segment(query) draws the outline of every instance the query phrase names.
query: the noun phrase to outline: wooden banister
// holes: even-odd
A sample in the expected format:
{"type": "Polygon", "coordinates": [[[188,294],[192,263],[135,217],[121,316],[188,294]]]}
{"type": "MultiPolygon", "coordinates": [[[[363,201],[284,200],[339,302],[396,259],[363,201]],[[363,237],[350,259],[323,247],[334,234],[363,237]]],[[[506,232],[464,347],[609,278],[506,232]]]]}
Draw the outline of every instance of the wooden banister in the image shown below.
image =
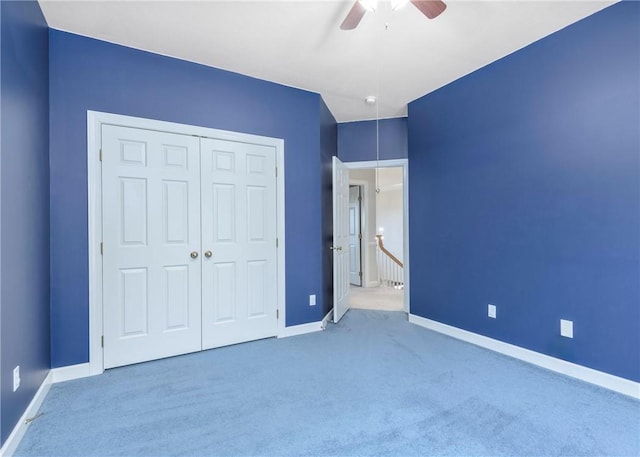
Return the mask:
{"type": "Polygon", "coordinates": [[[402,268],[403,268],[403,264],[401,261],[385,248],[382,240],[383,236],[381,235],[376,235],[376,237],[378,241],[378,245],[381,251],[385,254],[395,263],[402,268]]]}

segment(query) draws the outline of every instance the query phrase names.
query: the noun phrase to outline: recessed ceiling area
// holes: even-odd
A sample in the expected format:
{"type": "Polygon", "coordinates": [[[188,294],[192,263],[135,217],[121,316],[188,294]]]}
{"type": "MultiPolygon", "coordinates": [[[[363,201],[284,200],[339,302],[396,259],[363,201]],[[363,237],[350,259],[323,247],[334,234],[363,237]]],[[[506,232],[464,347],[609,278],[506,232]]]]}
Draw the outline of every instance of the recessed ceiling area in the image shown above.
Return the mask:
{"type": "Polygon", "coordinates": [[[447,1],[447,11],[430,21],[411,4],[398,11],[393,11],[389,2],[380,1],[375,12],[367,13],[356,30],[340,31],[340,25],[353,5],[353,1],[39,1],[48,23],[52,28],[231,71],[286,85],[320,93],[338,122],[405,116],[409,102],[600,10],[616,1],[447,1]],[[370,95],[377,95],[377,103],[371,106],[363,101],[370,95]]]}

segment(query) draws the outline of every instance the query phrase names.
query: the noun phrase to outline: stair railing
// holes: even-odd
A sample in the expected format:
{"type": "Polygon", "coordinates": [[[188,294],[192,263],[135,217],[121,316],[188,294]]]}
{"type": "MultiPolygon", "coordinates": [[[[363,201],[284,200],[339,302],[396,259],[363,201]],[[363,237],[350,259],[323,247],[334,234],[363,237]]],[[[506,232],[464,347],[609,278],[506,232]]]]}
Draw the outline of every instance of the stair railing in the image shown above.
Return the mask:
{"type": "Polygon", "coordinates": [[[376,235],[377,241],[377,259],[379,279],[380,285],[386,287],[391,287],[397,289],[403,289],[404,285],[403,264],[400,260],[385,248],[382,235],[376,235]]]}

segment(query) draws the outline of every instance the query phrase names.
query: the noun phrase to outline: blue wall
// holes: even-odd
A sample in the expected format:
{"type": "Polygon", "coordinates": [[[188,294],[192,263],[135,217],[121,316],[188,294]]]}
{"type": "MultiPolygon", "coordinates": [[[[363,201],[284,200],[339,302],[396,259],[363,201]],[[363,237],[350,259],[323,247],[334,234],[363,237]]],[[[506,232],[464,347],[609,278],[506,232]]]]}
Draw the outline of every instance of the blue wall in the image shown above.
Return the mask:
{"type": "Polygon", "coordinates": [[[1,316],[0,346],[1,408],[0,432],[1,442],[5,441],[48,373],[50,348],[49,343],[49,248],[48,85],[48,32],[44,18],[36,1],[13,2],[1,1],[0,6],[0,59],[2,63],[0,74],[1,110],[0,124],[1,162],[0,194],[1,224],[0,232],[1,272],[0,312],[1,316]],[[20,365],[21,387],[14,393],[12,372],[15,365],[20,365]]]}
{"type": "Polygon", "coordinates": [[[308,307],[308,295],[322,293],[322,260],[318,254],[322,241],[320,127],[321,99],[319,95],[203,66],[53,30],[50,34],[51,198],[51,263],[52,267],[51,316],[52,365],[56,367],[88,362],[88,282],[87,237],[86,110],[94,110],[281,138],[285,139],[286,247],[286,324],[293,325],[321,319],[322,306],[308,307]]]}
{"type": "Polygon", "coordinates": [[[333,243],[333,216],[332,193],[332,158],[337,155],[337,137],[338,127],[335,119],[325,103],[321,101],[320,119],[321,143],[321,200],[322,222],[322,242],[319,254],[322,261],[322,267],[323,289],[318,303],[322,303],[322,318],[333,308],[333,254],[329,248],[333,243]]]}
{"type": "MultiPolygon", "coordinates": [[[[338,156],[342,162],[368,161],[376,160],[376,120],[372,121],[361,121],[342,123],[338,124],[338,156]]],[[[407,118],[392,118],[390,119],[380,119],[379,124],[379,151],[380,159],[399,159],[408,157],[407,134],[407,118]]]]}
{"type": "Polygon", "coordinates": [[[411,307],[412,313],[629,379],[640,381],[640,64],[640,2],[622,2],[604,10],[410,104],[409,122],[411,273],[411,307]],[[574,340],[558,336],[560,318],[574,320],[574,340]],[[487,318],[487,303],[497,304],[497,320],[487,318]]]}

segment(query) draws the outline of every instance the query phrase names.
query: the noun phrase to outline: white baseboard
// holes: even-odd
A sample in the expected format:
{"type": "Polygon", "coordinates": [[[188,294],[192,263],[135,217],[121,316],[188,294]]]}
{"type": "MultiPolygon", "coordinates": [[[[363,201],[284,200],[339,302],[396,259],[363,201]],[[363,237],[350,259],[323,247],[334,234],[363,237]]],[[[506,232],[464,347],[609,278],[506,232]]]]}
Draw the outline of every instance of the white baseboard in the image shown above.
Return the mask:
{"type": "Polygon", "coordinates": [[[12,457],[27,430],[29,425],[26,421],[30,418],[36,415],[46,396],[51,386],[52,380],[51,370],[45,378],[28,406],[11,433],[0,450],[0,457],[12,457]]]}
{"type": "Polygon", "coordinates": [[[89,362],[80,364],[68,366],[52,369],[51,372],[52,377],[51,382],[56,383],[77,379],[91,376],[90,367],[89,362]]]}
{"type": "Polygon", "coordinates": [[[322,328],[323,330],[327,327],[328,323],[332,320],[333,314],[333,309],[331,309],[325,316],[322,321],[322,328]]]}
{"type": "Polygon", "coordinates": [[[309,323],[285,327],[283,333],[279,334],[277,338],[282,338],[287,337],[296,336],[309,333],[312,333],[324,330],[323,321],[318,321],[309,323]]]}
{"type": "Polygon", "coordinates": [[[425,318],[410,313],[409,322],[452,337],[550,370],[635,398],[640,400],[640,383],[583,366],[507,343],[425,318]]]}
{"type": "Polygon", "coordinates": [[[47,395],[52,384],[91,376],[89,363],[85,363],[75,365],[51,369],[44,380],[27,408],[13,430],[0,450],[0,457],[11,457],[17,448],[27,429],[29,424],[25,422],[28,418],[35,416],[47,395]]]}

